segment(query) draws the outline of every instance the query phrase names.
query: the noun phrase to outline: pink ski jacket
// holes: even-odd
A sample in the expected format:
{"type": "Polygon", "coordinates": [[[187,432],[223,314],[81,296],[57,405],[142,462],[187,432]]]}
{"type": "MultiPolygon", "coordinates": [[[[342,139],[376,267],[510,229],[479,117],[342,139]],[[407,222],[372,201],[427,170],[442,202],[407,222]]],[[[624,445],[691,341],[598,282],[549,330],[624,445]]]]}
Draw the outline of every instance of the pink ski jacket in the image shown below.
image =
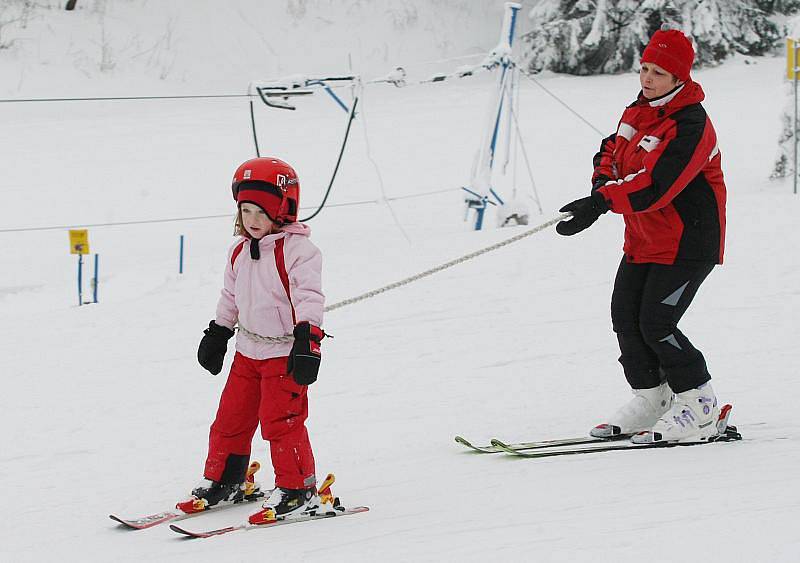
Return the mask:
{"type": "MultiPolygon", "coordinates": [[[[215,323],[232,329],[237,323],[248,331],[261,336],[291,336],[295,323],[307,320],[311,325],[322,326],[324,299],[321,287],[322,258],[319,249],[309,240],[311,229],[303,223],[291,223],[278,233],[266,236],[258,241],[240,236],[229,251],[225,271],[223,288],[217,306],[215,323]],[[282,256],[288,279],[290,300],[281,277],[280,260],[282,256]],[[251,259],[250,244],[259,244],[260,258],[256,260],[251,259]]],[[[254,338],[241,331],[236,332],[236,350],[251,359],[267,359],[289,355],[293,343],[265,342],[254,338]]]]}

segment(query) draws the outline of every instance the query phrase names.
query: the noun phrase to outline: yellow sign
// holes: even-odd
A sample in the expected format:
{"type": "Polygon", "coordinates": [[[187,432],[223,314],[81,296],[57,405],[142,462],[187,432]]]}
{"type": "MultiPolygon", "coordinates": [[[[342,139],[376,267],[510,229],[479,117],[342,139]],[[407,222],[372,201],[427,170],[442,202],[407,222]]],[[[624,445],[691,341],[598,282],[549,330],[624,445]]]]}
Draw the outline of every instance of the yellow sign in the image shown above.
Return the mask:
{"type": "Polygon", "coordinates": [[[90,252],[89,248],[88,231],[87,229],[69,229],[70,249],[70,254],[89,254],[90,252]]]}
{"type": "Polygon", "coordinates": [[[796,56],[799,47],[797,39],[786,38],[786,61],[787,59],[786,76],[790,80],[800,79],[800,73],[795,77],[795,70],[797,65],[796,56]]]}

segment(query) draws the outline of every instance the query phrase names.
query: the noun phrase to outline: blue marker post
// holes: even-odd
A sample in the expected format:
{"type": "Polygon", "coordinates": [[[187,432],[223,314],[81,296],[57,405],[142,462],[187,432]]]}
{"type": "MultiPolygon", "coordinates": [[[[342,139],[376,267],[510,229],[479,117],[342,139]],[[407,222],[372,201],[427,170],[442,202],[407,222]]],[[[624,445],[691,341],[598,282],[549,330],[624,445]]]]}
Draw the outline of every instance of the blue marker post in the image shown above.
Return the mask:
{"type": "Polygon", "coordinates": [[[92,279],[89,281],[92,288],[92,301],[83,301],[82,294],[83,262],[83,254],[79,254],[78,267],[78,283],[79,305],[98,303],[98,279],[99,257],[98,253],[94,255],[94,270],[92,279]]]}
{"type": "MultiPolygon", "coordinates": [[[[69,229],[70,253],[78,255],[78,277],[77,281],[78,287],[79,306],[84,304],[82,296],[83,272],[83,255],[89,253],[88,229],[69,229]]],[[[97,267],[97,255],[95,255],[95,276],[93,282],[95,286],[95,303],[96,301],[97,267]]]]}
{"type": "Polygon", "coordinates": [[[77,278],[79,301],[79,306],[83,305],[82,292],[82,279],[83,259],[83,255],[78,253],[78,280],[77,278]]]}
{"type": "Polygon", "coordinates": [[[93,294],[93,303],[98,303],[98,284],[99,286],[98,277],[99,255],[95,252],[94,259],[94,273],[92,282],[93,294]]]}
{"type": "Polygon", "coordinates": [[[179,252],[179,274],[183,273],[184,250],[184,235],[180,235],[179,252]]]}

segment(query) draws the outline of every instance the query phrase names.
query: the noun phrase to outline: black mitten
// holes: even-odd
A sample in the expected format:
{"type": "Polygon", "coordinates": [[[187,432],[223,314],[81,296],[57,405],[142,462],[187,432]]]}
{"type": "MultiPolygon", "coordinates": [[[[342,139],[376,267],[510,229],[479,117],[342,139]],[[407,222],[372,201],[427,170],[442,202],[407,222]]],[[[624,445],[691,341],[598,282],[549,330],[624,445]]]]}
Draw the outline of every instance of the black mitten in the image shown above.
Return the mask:
{"type": "Polygon", "coordinates": [[[599,175],[592,181],[592,188],[591,192],[593,193],[599,188],[604,186],[607,182],[611,180],[610,178],[604,175],[599,175]]]}
{"type": "Polygon", "coordinates": [[[294,341],[288,360],[288,373],[292,375],[295,382],[299,385],[309,385],[316,381],[321,360],[320,342],[326,336],[323,330],[303,320],[296,325],[293,331],[294,341]]]}
{"type": "Polygon", "coordinates": [[[200,365],[212,374],[216,375],[220,373],[227,348],[227,341],[234,335],[234,331],[223,326],[218,325],[212,320],[209,324],[208,328],[204,330],[204,336],[201,341],[197,353],[198,361],[200,365]]]}
{"type": "Polygon", "coordinates": [[[557,232],[562,235],[569,236],[576,234],[592,225],[600,216],[608,211],[608,205],[603,196],[600,192],[594,191],[591,196],[576,200],[562,207],[559,212],[571,212],[572,216],[570,219],[561,221],[556,225],[557,232]]]}

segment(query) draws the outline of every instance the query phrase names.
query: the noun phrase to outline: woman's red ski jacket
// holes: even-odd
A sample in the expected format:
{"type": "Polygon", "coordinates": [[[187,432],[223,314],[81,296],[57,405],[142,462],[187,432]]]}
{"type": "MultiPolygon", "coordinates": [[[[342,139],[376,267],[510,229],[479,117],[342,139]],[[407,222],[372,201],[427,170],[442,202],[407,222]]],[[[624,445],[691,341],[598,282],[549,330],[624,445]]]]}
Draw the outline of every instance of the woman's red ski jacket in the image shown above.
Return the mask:
{"type": "Polygon", "coordinates": [[[722,263],[724,254],[726,189],[721,168],[721,157],[714,128],[701,103],[705,95],[700,85],[690,80],[679,88],[659,99],[649,100],[641,96],[624,111],[616,133],[603,140],[599,151],[594,158],[593,187],[603,195],[611,211],[622,214],[626,225],[623,250],[629,262],[671,264],[681,261],[698,261],[722,263]]]}

